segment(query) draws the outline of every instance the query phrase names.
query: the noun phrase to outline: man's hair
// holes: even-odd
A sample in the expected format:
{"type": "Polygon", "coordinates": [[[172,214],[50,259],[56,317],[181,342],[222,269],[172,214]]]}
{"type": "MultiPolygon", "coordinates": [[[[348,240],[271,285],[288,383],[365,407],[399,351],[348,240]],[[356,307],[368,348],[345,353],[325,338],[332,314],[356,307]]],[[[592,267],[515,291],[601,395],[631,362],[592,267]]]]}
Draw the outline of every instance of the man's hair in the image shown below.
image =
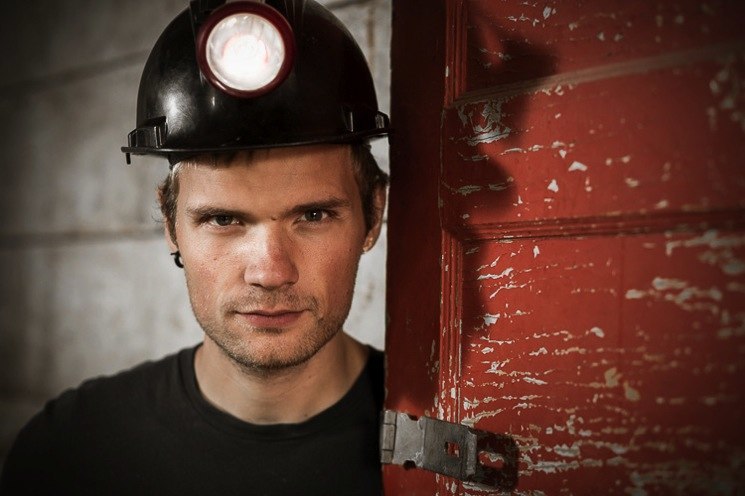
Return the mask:
{"type": "MultiPolygon", "coordinates": [[[[388,175],[380,169],[372,153],[369,142],[351,143],[351,150],[352,164],[361,200],[366,231],[369,231],[378,218],[383,215],[382,209],[378,211],[374,203],[375,192],[380,188],[385,188],[388,183],[388,175]]],[[[215,166],[225,166],[231,163],[239,153],[251,153],[251,150],[242,152],[214,153],[201,155],[187,159],[173,167],[168,175],[158,188],[158,197],[160,209],[173,241],[176,243],[175,226],[177,203],[179,188],[179,172],[182,164],[209,163],[215,166]]]]}

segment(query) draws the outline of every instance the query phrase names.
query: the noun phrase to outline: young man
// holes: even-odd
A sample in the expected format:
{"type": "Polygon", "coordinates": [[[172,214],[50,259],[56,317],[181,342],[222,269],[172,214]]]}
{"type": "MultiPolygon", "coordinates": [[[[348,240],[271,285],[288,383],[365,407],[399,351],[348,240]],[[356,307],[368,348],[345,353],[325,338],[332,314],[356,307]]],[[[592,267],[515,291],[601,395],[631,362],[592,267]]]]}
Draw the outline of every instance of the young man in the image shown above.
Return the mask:
{"type": "Polygon", "coordinates": [[[89,381],[53,401],[24,428],[8,456],[0,486],[2,494],[381,494],[377,417],[382,407],[383,355],[355,341],[341,330],[350,307],[359,256],[373,246],[380,231],[387,179],[372,159],[366,139],[387,133],[387,118],[378,112],[371,80],[360,51],[337,20],[313,1],[260,2],[235,2],[214,10],[213,2],[192,2],[189,9],[172,22],[157,42],[143,73],[138,100],[138,128],[131,133],[126,153],[149,153],[167,157],[173,166],[160,191],[167,242],[178,266],[183,267],[193,312],[206,334],[202,345],[111,377],[89,381]],[[278,50],[286,54],[266,76],[265,65],[278,50]],[[254,60],[260,62],[255,71],[246,69],[254,60]],[[223,40],[213,55],[204,55],[223,40]]]}

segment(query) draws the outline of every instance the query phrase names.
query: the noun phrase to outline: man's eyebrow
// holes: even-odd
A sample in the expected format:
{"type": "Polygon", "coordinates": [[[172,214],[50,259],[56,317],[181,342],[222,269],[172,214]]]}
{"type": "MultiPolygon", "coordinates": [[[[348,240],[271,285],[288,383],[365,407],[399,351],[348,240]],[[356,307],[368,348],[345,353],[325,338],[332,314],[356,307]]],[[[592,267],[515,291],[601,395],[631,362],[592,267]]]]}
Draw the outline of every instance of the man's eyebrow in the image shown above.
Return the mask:
{"type": "Polygon", "coordinates": [[[325,199],[299,204],[290,209],[288,213],[293,214],[300,214],[312,210],[331,210],[343,208],[350,208],[352,203],[348,200],[335,197],[331,197],[325,199]]]}
{"type": "MultiPolygon", "coordinates": [[[[352,207],[351,201],[336,197],[330,197],[322,199],[315,200],[295,205],[285,212],[285,215],[298,215],[311,210],[330,210],[348,208],[352,207]]],[[[208,205],[201,206],[191,206],[186,208],[186,214],[191,218],[199,220],[217,216],[229,216],[244,219],[251,218],[250,212],[208,205]]]]}
{"type": "Polygon", "coordinates": [[[216,216],[229,216],[242,218],[246,216],[245,212],[212,206],[203,206],[186,207],[186,215],[195,219],[203,219],[216,216]]]}

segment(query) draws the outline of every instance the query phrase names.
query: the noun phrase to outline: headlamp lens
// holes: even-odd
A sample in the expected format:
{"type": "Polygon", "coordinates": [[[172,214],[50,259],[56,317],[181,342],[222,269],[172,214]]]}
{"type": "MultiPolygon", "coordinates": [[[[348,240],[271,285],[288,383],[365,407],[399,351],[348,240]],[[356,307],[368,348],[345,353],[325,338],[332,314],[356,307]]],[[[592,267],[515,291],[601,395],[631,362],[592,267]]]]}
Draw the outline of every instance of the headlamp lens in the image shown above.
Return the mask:
{"type": "Polygon", "coordinates": [[[240,1],[226,4],[212,12],[200,28],[197,38],[197,58],[201,71],[212,84],[231,95],[239,97],[257,97],[280,85],[291,71],[294,55],[294,37],[288,21],[275,9],[265,4],[254,1],[240,1]]]}
{"type": "Polygon", "coordinates": [[[286,50],[281,36],[276,27],[264,18],[254,14],[235,14],[224,19],[216,25],[208,36],[206,50],[207,61],[215,76],[225,85],[240,91],[255,91],[271,83],[279,73],[285,58],[286,50]]]}

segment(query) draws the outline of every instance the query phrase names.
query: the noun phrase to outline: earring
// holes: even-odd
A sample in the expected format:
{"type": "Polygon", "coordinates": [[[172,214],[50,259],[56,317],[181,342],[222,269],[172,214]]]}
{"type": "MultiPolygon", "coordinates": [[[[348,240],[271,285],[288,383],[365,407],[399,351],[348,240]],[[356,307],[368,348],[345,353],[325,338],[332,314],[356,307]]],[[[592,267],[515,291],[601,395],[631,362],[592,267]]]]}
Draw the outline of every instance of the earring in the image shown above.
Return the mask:
{"type": "Polygon", "coordinates": [[[175,265],[179,268],[183,268],[184,266],[182,262],[180,251],[176,251],[169,254],[174,258],[174,261],[175,265]]]}

